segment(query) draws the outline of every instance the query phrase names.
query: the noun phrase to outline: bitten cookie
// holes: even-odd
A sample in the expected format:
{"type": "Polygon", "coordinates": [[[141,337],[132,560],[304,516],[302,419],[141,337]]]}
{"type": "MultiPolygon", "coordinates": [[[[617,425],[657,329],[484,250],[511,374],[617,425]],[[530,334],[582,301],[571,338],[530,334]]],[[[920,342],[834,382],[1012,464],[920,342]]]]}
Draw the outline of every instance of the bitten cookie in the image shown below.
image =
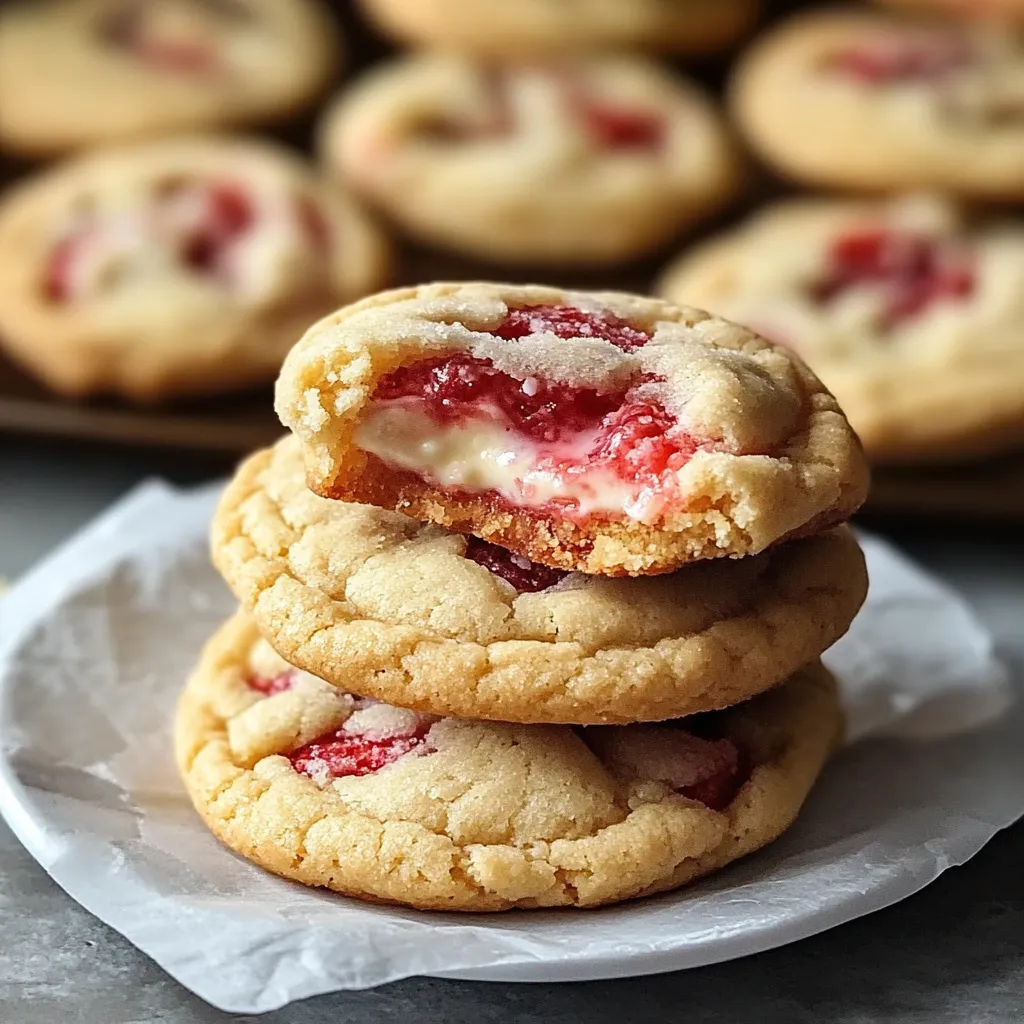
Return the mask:
{"type": "Polygon", "coordinates": [[[452,56],[422,55],[401,58],[372,72],[341,95],[327,113],[320,132],[320,148],[327,167],[415,238],[490,260],[510,263],[595,265],[613,263],[648,252],[710,214],[738,191],[740,163],[716,109],[697,87],[638,57],[595,57],[551,65],[507,66],[477,65],[452,56]]]}
{"type": "Polygon", "coordinates": [[[278,660],[245,617],[230,620],[209,643],[179,705],[175,731],[177,760],[190,797],[206,824],[225,844],[272,873],[353,896],[435,910],[494,911],[513,907],[596,906],[679,887],[769,843],[792,823],[842,730],[835,682],[819,664],[803,669],[777,690],[752,702],[690,722],[582,729],[436,719],[354,697],[278,660]]]}
{"type": "Polygon", "coordinates": [[[915,22],[873,11],[824,12],[802,15],[763,36],[739,64],[731,88],[733,113],[749,142],[768,163],[792,178],[814,184],[868,190],[935,187],[978,197],[1024,199],[1024,46],[1015,34],[949,22],[915,22]]]}
{"type": "Polygon", "coordinates": [[[674,301],[692,302],[747,325],[802,355],[835,393],[873,459],[880,461],[942,461],[992,453],[1024,443],[1024,224],[1009,220],[970,220],[952,203],[933,198],[907,197],[883,202],[787,201],[754,216],[747,224],[688,252],[665,273],[660,289],[674,301]]]}
{"type": "Polygon", "coordinates": [[[515,57],[525,59],[576,50],[604,48],[619,50],[628,48],[679,53],[703,53],[727,48],[750,28],[760,11],[760,0],[633,0],[577,0],[569,5],[562,0],[441,0],[361,0],[365,13],[380,29],[400,41],[435,49],[458,50],[493,58],[515,57]]]}
{"type": "Polygon", "coordinates": [[[386,251],[379,233],[345,198],[323,184],[301,160],[282,149],[253,141],[198,138],[131,145],[83,157],[41,174],[9,192],[0,203],[0,345],[56,391],[73,396],[110,392],[143,401],[236,388],[272,378],[290,345],[312,321],[341,302],[380,287],[386,272],[386,251]]]}
{"type": "Polygon", "coordinates": [[[319,4],[305,0],[26,0],[5,5],[0,16],[0,144],[27,155],[44,156],[75,148],[133,138],[276,119],[290,114],[311,102],[329,80],[338,61],[338,39],[332,23],[319,4]]]}
{"type": "Polygon", "coordinates": [[[777,547],[751,558],[697,563],[670,575],[625,579],[569,574],[539,566],[500,548],[371,506],[319,498],[305,487],[297,443],[289,438],[245,461],[222,497],[210,534],[215,566],[273,646],[292,663],[343,688],[420,711],[492,720],[527,722],[612,723],[665,719],[731,705],[773,686],[819,655],[845,632],[867,593],[863,555],[846,527],[777,547]]]}
{"type": "Polygon", "coordinates": [[[609,575],[663,573],[695,559],[752,554],[787,536],[809,533],[846,519],[863,501],[868,479],[858,442],[832,397],[798,359],[747,330],[693,309],[620,293],[581,293],[541,287],[473,283],[432,285],[386,292],[342,310],[315,325],[289,354],[278,382],[276,410],[303,443],[310,486],[324,496],[375,504],[482,537],[545,565],[609,575]]]}

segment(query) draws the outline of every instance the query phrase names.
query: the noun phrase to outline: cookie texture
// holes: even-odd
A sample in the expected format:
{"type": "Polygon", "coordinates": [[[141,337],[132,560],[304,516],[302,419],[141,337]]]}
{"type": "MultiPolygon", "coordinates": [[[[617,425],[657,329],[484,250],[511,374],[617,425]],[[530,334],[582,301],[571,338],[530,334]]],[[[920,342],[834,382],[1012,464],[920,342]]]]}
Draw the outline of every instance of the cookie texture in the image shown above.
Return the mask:
{"type": "Polygon", "coordinates": [[[835,394],[872,458],[879,462],[941,462],[992,454],[1024,444],[1024,225],[1019,220],[971,217],[951,201],[929,196],[910,195],[886,201],[804,200],[784,202],[759,213],[738,228],[688,251],[664,273],[660,291],[672,300],[696,304],[749,326],[800,353],[835,394]]]}
{"type": "Polygon", "coordinates": [[[226,845],[268,870],[295,880],[357,897],[433,910],[494,911],[515,907],[596,906],[679,887],[769,843],[790,825],[841,733],[841,716],[834,681],[819,664],[804,669],[771,694],[701,721],[698,733],[682,724],[585,729],[430,719],[352,697],[277,660],[250,622],[241,615],[228,622],[209,643],[179,705],[175,729],[176,757],[190,797],[206,824],[226,845]]]}
{"type": "Polygon", "coordinates": [[[252,140],[195,137],[110,148],[40,173],[8,192],[0,205],[0,345],[53,389],[71,396],[113,392],[141,401],[240,388],[273,377],[287,349],[310,323],[341,302],[381,286],[387,272],[387,248],[379,232],[347,198],[323,183],[304,162],[281,147],[252,140]]]}
{"type": "Polygon", "coordinates": [[[642,57],[594,56],[539,63],[493,65],[438,53],[403,57],[374,70],[342,93],[326,113],[320,132],[320,150],[328,170],[381,210],[406,233],[422,241],[496,262],[555,265],[607,265],[645,253],[671,239],[687,226],[710,215],[739,191],[740,159],[711,100],[695,86],[642,57]]]}
{"type": "Polygon", "coordinates": [[[847,528],[784,544],[752,558],[700,563],[666,576],[623,579],[568,574],[551,579],[521,578],[480,554],[465,537],[374,507],[320,498],[305,487],[297,443],[291,437],[245,461],[225,492],[213,522],[211,541],[214,563],[265,636],[289,662],[344,689],[424,712],[503,721],[598,724],[664,719],[728,706],[769,688],[821,653],[844,633],[863,600],[867,583],[862,553],[847,528]]]}
{"type": "Polygon", "coordinates": [[[760,11],[760,0],[687,0],[667,4],[662,0],[584,0],[569,5],[557,0],[492,0],[484,5],[471,0],[362,0],[363,11],[380,29],[400,41],[428,47],[457,50],[492,58],[529,58],[576,49],[637,49],[684,53],[706,53],[727,47],[750,28],[760,11]]]}
{"type": "Polygon", "coordinates": [[[812,532],[844,520],[864,501],[868,478],[860,446],[835,401],[798,359],[742,328],[693,309],[620,293],[578,293],[527,285],[438,284],[387,292],[341,310],[313,327],[288,355],[278,380],[276,407],[280,418],[302,440],[310,486],[323,495],[385,506],[481,537],[548,566],[612,575],[665,572],[689,560],[756,553],[785,537],[812,532]],[[407,380],[432,366],[425,403],[405,393],[407,380]],[[477,396],[484,386],[498,389],[499,413],[477,396]],[[437,403],[439,376],[457,389],[437,403]],[[472,431],[494,431],[488,447],[472,431]],[[480,385],[469,374],[489,375],[480,385]]]}
{"type": "Polygon", "coordinates": [[[49,156],[71,149],[131,139],[283,118],[307,105],[326,86],[339,60],[339,41],[334,25],[319,4],[304,0],[23,0],[5,5],[0,15],[0,143],[29,156],[49,156]]]}
{"type": "Polygon", "coordinates": [[[1024,48],[1018,34],[972,22],[907,20],[878,10],[816,11],[796,17],[765,34],[740,61],[731,84],[731,105],[736,121],[754,150],[778,171],[808,184],[863,190],[933,188],[981,198],[1018,200],[1024,197],[1024,119],[1020,116],[1024,84],[1024,48]]]}

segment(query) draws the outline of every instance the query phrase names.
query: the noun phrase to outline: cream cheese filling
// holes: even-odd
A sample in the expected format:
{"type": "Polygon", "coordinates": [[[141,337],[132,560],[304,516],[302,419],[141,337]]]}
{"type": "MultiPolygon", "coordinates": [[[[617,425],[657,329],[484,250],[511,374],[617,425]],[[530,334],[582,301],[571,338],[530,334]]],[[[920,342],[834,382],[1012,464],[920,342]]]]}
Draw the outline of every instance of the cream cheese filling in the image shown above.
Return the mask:
{"type": "Polygon", "coordinates": [[[607,467],[586,465],[598,430],[583,431],[569,440],[555,443],[537,442],[503,425],[496,410],[492,417],[478,416],[456,424],[441,424],[416,407],[416,400],[398,399],[374,403],[358,426],[353,437],[357,447],[378,457],[388,466],[411,471],[443,487],[471,491],[493,491],[517,506],[542,506],[552,501],[573,503],[581,514],[608,513],[644,521],[653,520],[664,505],[655,489],[624,479],[607,467]]]}

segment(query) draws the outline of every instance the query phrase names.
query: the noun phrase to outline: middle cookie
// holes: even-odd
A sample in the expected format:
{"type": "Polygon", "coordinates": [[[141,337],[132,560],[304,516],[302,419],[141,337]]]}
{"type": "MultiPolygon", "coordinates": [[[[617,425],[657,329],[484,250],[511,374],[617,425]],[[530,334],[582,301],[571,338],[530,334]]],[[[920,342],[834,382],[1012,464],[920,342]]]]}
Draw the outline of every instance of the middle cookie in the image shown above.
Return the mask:
{"type": "Polygon", "coordinates": [[[291,663],[349,691],[432,714],[527,723],[613,724],[667,719],[732,705],[771,687],[814,658],[844,634],[867,592],[863,555],[845,527],[778,546],[758,556],[694,564],[669,575],[629,579],[586,576],[535,565],[500,548],[370,506],[320,498],[307,489],[297,441],[289,437],[246,461],[224,494],[211,531],[214,562],[266,638],[291,663]]]}

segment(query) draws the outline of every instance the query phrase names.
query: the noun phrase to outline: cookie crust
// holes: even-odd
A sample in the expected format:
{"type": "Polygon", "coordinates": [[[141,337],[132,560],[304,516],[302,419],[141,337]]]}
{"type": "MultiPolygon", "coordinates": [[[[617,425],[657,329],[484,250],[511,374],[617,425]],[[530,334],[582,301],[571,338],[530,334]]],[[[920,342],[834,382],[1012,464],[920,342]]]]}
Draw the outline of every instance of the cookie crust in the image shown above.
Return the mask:
{"type": "Polygon", "coordinates": [[[545,565],[607,575],[666,573],[688,561],[754,554],[787,537],[816,532],[850,517],[867,495],[867,470],[859,444],[835,401],[799,359],[746,330],[694,309],[619,293],[573,293],[544,287],[482,284],[437,284],[382,293],[339,311],[312,327],[286,358],[277,386],[277,415],[302,439],[310,487],[322,495],[378,504],[485,538],[545,565]],[[666,379],[665,402],[678,408],[678,420],[703,437],[724,439],[727,450],[697,452],[675,476],[686,507],[671,506],[648,523],[621,514],[572,519],[519,506],[495,508],[484,495],[440,489],[428,481],[387,467],[376,456],[354,445],[354,436],[377,382],[391,370],[427,357],[464,351],[493,353],[497,359],[530,359],[515,374],[523,380],[546,358],[552,380],[604,373],[605,364],[651,370],[666,379]],[[509,309],[548,303],[605,309],[652,332],[654,341],[630,358],[610,345],[553,339],[547,353],[535,344],[526,357],[520,342],[502,343],[491,334],[509,309]]]}
{"type": "Polygon", "coordinates": [[[728,706],[773,686],[817,656],[845,632],[867,593],[863,555],[847,528],[784,544],[753,558],[699,563],[671,575],[620,580],[574,574],[548,590],[521,594],[465,555],[465,538],[382,509],[321,498],[306,489],[296,441],[288,438],[244,463],[223,495],[211,529],[213,562],[267,639],[289,662],[347,690],[426,713],[502,721],[597,724],[660,720],[728,706]]]}
{"type": "Polygon", "coordinates": [[[838,398],[873,461],[881,463],[950,462],[1012,450],[1024,441],[1024,225],[1005,219],[972,219],[952,201],[930,196],[907,195],[889,200],[792,200],[762,210],[739,227],[683,253],[663,274],[658,291],[673,301],[695,303],[791,343],[838,398]],[[808,296],[808,283],[821,273],[829,243],[847,233],[878,228],[943,240],[972,254],[975,281],[971,295],[935,304],[902,324],[880,331],[848,304],[831,314],[808,296]]]}
{"type": "Polygon", "coordinates": [[[210,136],[128,145],[81,157],[41,173],[8,192],[0,205],[0,340],[10,355],[59,393],[76,396],[113,392],[141,402],[242,388],[272,377],[295,338],[316,318],[338,303],[381,286],[388,274],[388,248],[378,229],[343,195],[325,185],[304,162],[283,148],[261,141],[210,136]],[[84,209],[106,210],[113,217],[139,198],[141,207],[170,182],[197,179],[238,181],[269,224],[293,198],[313,205],[323,219],[326,251],[295,266],[297,249],[281,247],[269,226],[259,238],[258,285],[223,288],[175,271],[69,303],[50,302],[43,283],[62,233],[84,209]]]}
{"type": "Polygon", "coordinates": [[[835,682],[819,664],[806,668],[770,694],[721,714],[718,731],[745,751],[752,769],[741,789],[721,812],[679,795],[664,784],[599,759],[573,729],[441,720],[427,734],[434,752],[423,757],[407,756],[367,776],[343,778],[321,788],[283,757],[303,741],[304,731],[332,715],[313,679],[300,691],[262,698],[245,683],[256,657],[265,666],[268,657],[251,622],[241,615],[229,621],[208,644],[180,702],[174,729],[178,765],[195,808],[221,842],[278,875],[360,898],[433,910],[492,911],[515,907],[598,906],[679,887],[769,843],[790,825],[843,729],[835,682]]]}

